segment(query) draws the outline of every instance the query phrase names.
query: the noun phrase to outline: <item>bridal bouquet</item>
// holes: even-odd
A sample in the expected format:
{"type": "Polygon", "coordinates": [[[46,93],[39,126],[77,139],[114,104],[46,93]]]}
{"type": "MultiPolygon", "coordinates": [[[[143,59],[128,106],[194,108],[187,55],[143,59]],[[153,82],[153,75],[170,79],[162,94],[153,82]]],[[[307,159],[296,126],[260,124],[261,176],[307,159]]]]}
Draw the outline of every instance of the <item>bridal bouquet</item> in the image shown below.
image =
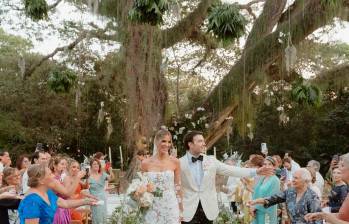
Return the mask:
{"type": "Polygon", "coordinates": [[[139,224],[143,223],[144,212],[153,205],[154,197],[162,197],[163,191],[159,188],[155,187],[155,185],[149,180],[147,176],[139,172],[137,174],[137,178],[133,179],[127,190],[123,201],[121,207],[116,208],[113,213],[109,220],[109,223],[114,224],[139,224]]]}
{"type": "Polygon", "coordinates": [[[146,176],[139,172],[138,174],[137,172],[138,178],[132,180],[132,181],[127,190],[127,195],[138,204],[139,207],[145,209],[150,207],[153,203],[154,197],[162,197],[162,193],[161,189],[157,188],[155,188],[154,184],[150,181],[149,180],[146,176]]]}

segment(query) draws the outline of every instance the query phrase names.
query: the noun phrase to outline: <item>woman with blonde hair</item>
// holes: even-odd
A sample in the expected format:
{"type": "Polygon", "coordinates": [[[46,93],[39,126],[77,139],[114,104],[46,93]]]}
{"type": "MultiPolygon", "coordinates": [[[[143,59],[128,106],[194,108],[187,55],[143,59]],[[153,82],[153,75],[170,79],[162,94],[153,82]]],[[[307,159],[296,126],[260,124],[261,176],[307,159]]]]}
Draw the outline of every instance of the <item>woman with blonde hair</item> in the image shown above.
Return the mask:
{"type": "Polygon", "coordinates": [[[40,224],[49,224],[53,223],[54,216],[58,207],[65,208],[71,208],[78,207],[84,205],[94,205],[96,201],[91,199],[69,200],[65,200],[59,197],[48,187],[53,180],[51,170],[44,165],[35,164],[31,166],[28,170],[28,184],[30,188],[27,194],[20,204],[18,210],[21,223],[40,224]]]}

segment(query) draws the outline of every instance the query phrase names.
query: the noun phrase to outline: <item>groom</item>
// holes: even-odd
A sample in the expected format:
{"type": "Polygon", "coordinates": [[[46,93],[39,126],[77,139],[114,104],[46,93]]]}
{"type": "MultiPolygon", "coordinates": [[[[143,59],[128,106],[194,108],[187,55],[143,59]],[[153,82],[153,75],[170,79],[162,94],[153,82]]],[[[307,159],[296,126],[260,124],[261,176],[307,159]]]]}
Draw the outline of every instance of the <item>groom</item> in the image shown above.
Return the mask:
{"type": "Polygon", "coordinates": [[[217,218],[219,212],[215,182],[216,174],[227,176],[242,177],[252,177],[258,175],[262,175],[269,174],[273,172],[271,169],[263,168],[255,169],[241,168],[227,165],[219,161],[212,156],[208,156],[203,154],[205,147],[205,141],[202,132],[196,131],[191,131],[184,138],[184,145],[187,151],[187,152],[184,156],[180,158],[181,178],[183,198],[183,220],[182,224],[208,224],[213,223],[213,220],[217,218]]]}

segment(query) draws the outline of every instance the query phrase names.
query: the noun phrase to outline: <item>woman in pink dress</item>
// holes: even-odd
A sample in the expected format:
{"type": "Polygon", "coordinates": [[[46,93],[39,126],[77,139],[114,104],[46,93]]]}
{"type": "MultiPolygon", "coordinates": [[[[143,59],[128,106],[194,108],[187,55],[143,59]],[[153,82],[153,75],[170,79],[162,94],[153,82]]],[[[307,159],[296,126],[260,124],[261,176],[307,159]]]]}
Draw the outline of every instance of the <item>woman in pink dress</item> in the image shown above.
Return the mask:
{"type": "MultiPolygon", "coordinates": [[[[62,175],[66,169],[67,165],[67,161],[65,157],[60,156],[56,156],[51,159],[49,163],[49,167],[51,170],[54,176],[54,178],[60,181],[63,186],[64,184],[62,175]]],[[[71,219],[71,217],[70,210],[65,208],[57,208],[54,218],[54,220],[53,224],[69,224],[71,219]]],[[[57,194],[57,196],[66,199],[63,195],[57,194]]]]}

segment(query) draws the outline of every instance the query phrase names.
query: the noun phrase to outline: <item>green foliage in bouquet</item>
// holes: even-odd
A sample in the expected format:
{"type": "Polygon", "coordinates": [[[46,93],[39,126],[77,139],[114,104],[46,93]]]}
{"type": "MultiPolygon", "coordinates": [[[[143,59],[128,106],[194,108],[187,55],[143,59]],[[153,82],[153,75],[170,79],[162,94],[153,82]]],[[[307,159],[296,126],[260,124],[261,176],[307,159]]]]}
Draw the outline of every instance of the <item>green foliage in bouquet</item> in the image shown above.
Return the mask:
{"type": "Polygon", "coordinates": [[[121,224],[119,223],[126,224],[138,224],[142,223],[142,217],[141,213],[136,211],[128,212],[129,213],[124,212],[123,207],[119,207],[114,210],[110,218],[108,223],[111,224],[121,224]]]}
{"type": "Polygon", "coordinates": [[[239,9],[236,4],[229,4],[223,3],[225,4],[218,4],[214,6],[209,9],[208,22],[208,32],[212,31],[214,35],[225,42],[231,42],[241,37],[245,32],[245,26],[247,22],[246,18],[241,14],[239,9]]]}
{"type": "Polygon", "coordinates": [[[48,6],[46,0],[26,0],[24,1],[25,7],[25,14],[34,20],[39,20],[46,19],[48,15],[48,6]]]}
{"type": "Polygon", "coordinates": [[[169,0],[134,0],[134,4],[132,9],[129,12],[129,17],[131,21],[142,23],[148,23],[154,26],[155,25],[162,24],[163,22],[163,15],[166,10],[168,10],[169,6],[169,0]]]}
{"type": "Polygon", "coordinates": [[[216,220],[214,220],[214,224],[238,224],[243,223],[243,221],[236,218],[232,215],[232,212],[225,208],[220,208],[220,211],[218,216],[216,220]]]}
{"type": "Polygon", "coordinates": [[[50,73],[48,80],[48,84],[50,89],[57,93],[65,93],[69,92],[69,91],[74,84],[77,78],[76,74],[71,70],[69,69],[59,69],[57,68],[50,73]]]}
{"type": "Polygon", "coordinates": [[[291,93],[292,100],[302,105],[320,106],[322,101],[322,93],[319,87],[316,86],[311,84],[306,84],[302,82],[299,82],[294,85],[292,90],[291,93]]]}

